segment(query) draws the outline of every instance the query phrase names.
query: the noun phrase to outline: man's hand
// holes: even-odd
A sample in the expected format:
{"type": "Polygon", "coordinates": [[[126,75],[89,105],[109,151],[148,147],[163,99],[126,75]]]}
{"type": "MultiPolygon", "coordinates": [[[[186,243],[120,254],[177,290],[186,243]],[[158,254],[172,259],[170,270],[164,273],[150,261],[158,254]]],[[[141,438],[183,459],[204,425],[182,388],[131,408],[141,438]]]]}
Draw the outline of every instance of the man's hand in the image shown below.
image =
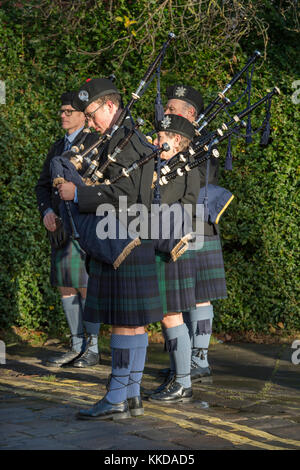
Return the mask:
{"type": "Polygon", "coordinates": [[[67,182],[58,185],[58,191],[61,199],[67,201],[72,201],[74,198],[75,194],[75,190],[76,186],[71,182],[67,182]]]}
{"type": "Polygon", "coordinates": [[[56,229],[56,222],[55,220],[57,216],[56,215],[53,211],[51,211],[46,214],[43,219],[43,222],[48,231],[54,232],[56,229]]]}

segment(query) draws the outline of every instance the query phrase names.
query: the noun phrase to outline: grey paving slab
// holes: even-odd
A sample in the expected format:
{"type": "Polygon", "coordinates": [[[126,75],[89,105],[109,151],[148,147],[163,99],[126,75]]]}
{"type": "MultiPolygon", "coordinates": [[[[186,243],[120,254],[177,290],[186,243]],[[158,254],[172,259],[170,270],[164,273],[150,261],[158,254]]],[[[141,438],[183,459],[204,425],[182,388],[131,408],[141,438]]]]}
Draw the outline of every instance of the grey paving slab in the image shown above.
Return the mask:
{"type": "MultiPolygon", "coordinates": [[[[194,403],[152,410],[145,405],[147,415],[118,422],[108,421],[101,422],[79,421],[74,416],[80,408],[87,408],[105,393],[106,378],[110,370],[110,357],[104,354],[104,364],[84,371],[73,368],[49,369],[43,363],[43,359],[56,349],[16,347],[8,352],[8,361],[4,368],[0,367],[0,437],[0,449],[53,449],[144,450],[205,450],[238,449],[271,448],[287,448],[300,449],[300,417],[299,376],[300,368],[290,363],[290,350],[283,345],[217,344],[210,348],[209,358],[213,367],[213,384],[194,384],[194,403]],[[266,439],[257,435],[260,430],[268,433],[266,439]],[[190,413],[198,413],[198,418],[189,418],[190,413]],[[55,379],[48,382],[40,379],[50,377],[55,379]],[[190,427],[191,423],[197,427],[190,427]]],[[[143,383],[145,387],[154,388],[163,381],[158,375],[158,369],[168,364],[166,360],[162,365],[162,345],[151,345],[149,358],[143,383]]]]}

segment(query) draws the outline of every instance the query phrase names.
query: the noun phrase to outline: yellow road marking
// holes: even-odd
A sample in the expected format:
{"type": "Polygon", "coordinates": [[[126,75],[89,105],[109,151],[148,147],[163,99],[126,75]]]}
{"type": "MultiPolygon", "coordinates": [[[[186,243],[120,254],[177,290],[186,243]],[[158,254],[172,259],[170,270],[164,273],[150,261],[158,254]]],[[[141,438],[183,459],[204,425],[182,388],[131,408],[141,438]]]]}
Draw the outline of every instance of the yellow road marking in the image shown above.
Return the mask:
{"type": "Polygon", "coordinates": [[[81,383],[80,381],[70,380],[62,380],[58,379],[54,381],[39,379],[34,378],[33,381],[36,382],[41,383],[45,383],[43,384],[49,383],[52,385],[62,386],[79,387],[87,387],[98,386],[101,384],[93,383],[81,383]]]}
{"type": "MultiPolygon", "coordinates": [[[[210,416],[206,414],[199,412],[191,412],[185,410],[184,415],[191,418],[197,418],[205,420],[212,424],[231,427],[232,430],[237,431],[241,431],[246,432],[255,436],[263,438],[268,440],[281,442],[287,444],[295,446],[300,447],[300,441],[295,440],[287,438],[282,438],[260,430],[244,425],[227,421],[217,417],[210,416]]],[[[168,408],[168,412],[179,414],[183,414],[180,410],[173,408],[172,409],[168,408]]],[[[147,404],[147,407],[152,407],[156,409],[155,405],[147,404]]]]}
{"type": "MultiPolygon", "coordinates": [[[[30,383],[23,381],[18,380],[18,381],[11,380],[7,379],[0,379],[0,383],[4,384],[11,385],[18,388],[35,391],[44,391],[54,393],[59,393],[63,390],[62,389],[56,388],[56,383],[50,382],[46,383],[45,384],[45,380],[40,382],[44,382],[42,385],[38,385],[36,389],[34,386],[34,383],[30,383]]],[[[97,396],[95,395],[88,394],[84,392],[79,392],[74,390],[70,391],[71,390],[66,390],[66,391],[70,397],[74,396],[75,397],[83,397],[85,396],[93,399],[93,400],[97,399],[97,396]]]]}
{"type": "MultiPolygon", "coordinates": [[[[66,399],[61,396],[62,395],[58,395],[47,393],[39,392],[35,390],[22,388],[21,392],[16,392],[23,395],[21,396],[26,396],[30,397],[34,396],[40,399],[57,403],[66,404],[70,404],[70,399],[66,399]]],[[[78,404],[82,404],[86,405],[88,404],[87,400],[84,400],[76,397],[72,397],[72,402],[78,404]]],[[[1,386],[1,383],[0,386],[0,391],[8,392],[12,391],[6,386],[1,386]]]]}
{"type": "Polygon", "coordinates": [[[231,442],[235,445],[248,445],[267,450],[287,450],[287,448],[278,447],[274,446],[261,442],[252,440],[246,437],[242,436],[220,429],[201,425],[185,420],[165,414],[157,413],[153,411],[146,411],[146,415],[155,417],[162,420],[175,423],[181,427],[198,431],[203,431],[207,433],[207,435],[216,436],[231,442]]]}
{"type": "MultiPolygon", "coordinates": [[[[203,431],[210,435],[216,436],[230,441],[235,445],[249,445],[264,449],[275,450],[282,450],[287,448],[278,447],[261,442],[252,440],[247,437],[238,435],[219,428],[215,428],[197,424],[187,420],[172,416],[167,413],[182,414],[190,418],[196,418],[203,419],[214,425],[228,426],[235,431],[242,431],[266,439],[300,447],[300,441],[296,441],[291,439],[277,437],[266,432],[254,429],[247,426],[223,420],[219,418],[210,416],[200,412],[183,411],[173,408],[168,408],[168,413],[161,409],[160,405],[151,404],[147,402],[143,404],[146,410],[145,414],[166,421],[170,421],[182,427],[187,429],[191,428],[199,431],[203,431]]],[[[32,393],[41,398],[51,399],[51,392],[58,402],[70,403],[71,399],[74,403],[88,405],[94,403],[99,397],[89,394],[84,391],[84,393],[73,390],[66,390],[68,393],[68,400],[59,395],[62,389],[58,387],[64,386],[64,382],[46,382],[41,379],[33,379],[31,383],[24,381],[5,378],[1,378],[0,383],[10,385],[19,389],[24,395],[28,396],[32,393]],[[36,382],[39,383],[37,390],[33,387],[36,382]],[[85,401],[83,397],[89,398],[85,401]]],[[[66,385],[76,387],[69,382],[77,382],[68,380],[66,385]]],[[[0,386],[0,390],[7,391],[7,388],[0,386]]],[[[99,384],[89,384],[91,386],[99,384]]]]}

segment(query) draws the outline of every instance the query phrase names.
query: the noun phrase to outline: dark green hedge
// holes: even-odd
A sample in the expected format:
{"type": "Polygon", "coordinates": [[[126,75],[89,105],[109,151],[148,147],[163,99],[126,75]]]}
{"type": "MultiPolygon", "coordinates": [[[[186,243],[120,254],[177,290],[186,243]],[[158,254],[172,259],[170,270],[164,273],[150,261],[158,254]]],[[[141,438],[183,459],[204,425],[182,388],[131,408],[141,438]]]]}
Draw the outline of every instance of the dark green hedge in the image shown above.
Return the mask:
{"type": "MultiPolygon", "coordinates": [[[[293,2],[280,2],[281,9],[273,2],[233,2],[219,0],[199,2],[174,0],[111,1],[0,1],[0,79],[6,83],[6,105],[0,105],[0,143],[1,161],[0,184],[1,219],[0,234],[0,290],[1,326],[16,325],[49,330],[64,328],[65,324],[58,296],[49,285],[49,247],[36,206],[34,188],[49,145],[62,134],[56,115],[61,92],[78,86],[88,76],[116,74],[118,86],[128,99],[171,29],[179,36],[176,42],[168,51],[163,66],[161,89],[177,81],[186,82],[202,90],[207,104],[256,49],[263,51],[266,59],[261,61],[254,78],[254,99],[260,98],[275,85],[281,87],[282,95],[275,99],[272,108],[272,145],[263,150],[259,145],[259,135],[247,148],[243,141],[233,142],[234,166],[232,172],[222,172],[220,184],[235,193],[235,199],[221,221],[229,297],[216,304],[216,330],[240,330],[269,331],[270,326],[282,323],[286,330],[300,330],[299,308],[296,301],[299,296],[299,243],[297,211],[299,200],[296,184],[299,149],[298,134],[299,105],[292,103],[293,82],[298,79],[297,60],[299,56],[299,40],[293,2]]],[[[152,86],[132,114],[146,118],[149,128],[153,119],[153,101],[155,90],[152,86]]],[[[243,82],[233,90],[229,98],[234,98],[241,90],[243,82]]],[[[259,126],[260,111],[252,124],[259,126]]],[[[221,146],[223,166],[226,147],[221,146]]]]}

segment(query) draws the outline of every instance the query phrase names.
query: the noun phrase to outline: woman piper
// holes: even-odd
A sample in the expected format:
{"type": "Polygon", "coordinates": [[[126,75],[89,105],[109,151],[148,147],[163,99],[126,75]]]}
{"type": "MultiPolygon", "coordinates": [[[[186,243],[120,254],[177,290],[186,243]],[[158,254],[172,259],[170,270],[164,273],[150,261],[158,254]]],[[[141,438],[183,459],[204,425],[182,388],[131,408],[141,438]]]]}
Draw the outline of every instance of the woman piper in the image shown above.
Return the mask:
{"type": "MultiPolygon", "coordinates": [[[[191,346],[188,328],[184,322],[182,312],[191,308],[196,305],[195,292],[195,282],[196,274],[193,259],[193,251],[188,250],[175,262],[168,262],[166,255],[158,252],[156,256],[156,264],[164,316],[162,323],[167,350],[169,351],[176,373],[166,382],[153,392],[145,392],[150,396],[149,400],[164,403],[187,402],[192,400],[192,394],[190,370],[191,352],[191,346]]],[[[195,134],[194,127],[186,118],[173,114],[168,114],[157,125],[158,136],[156,143],[161,147],[165,142],[169,145],[170,151],[160,153],[163,160],[168,160],[178,153],[187,149],[195,134]]],[[[200,187],[199,177],[196,171],[191,171],[161,187],[161,204],[171,204],[178,202],[183,205],[192,204],[194,215],[200,187]]]]}

